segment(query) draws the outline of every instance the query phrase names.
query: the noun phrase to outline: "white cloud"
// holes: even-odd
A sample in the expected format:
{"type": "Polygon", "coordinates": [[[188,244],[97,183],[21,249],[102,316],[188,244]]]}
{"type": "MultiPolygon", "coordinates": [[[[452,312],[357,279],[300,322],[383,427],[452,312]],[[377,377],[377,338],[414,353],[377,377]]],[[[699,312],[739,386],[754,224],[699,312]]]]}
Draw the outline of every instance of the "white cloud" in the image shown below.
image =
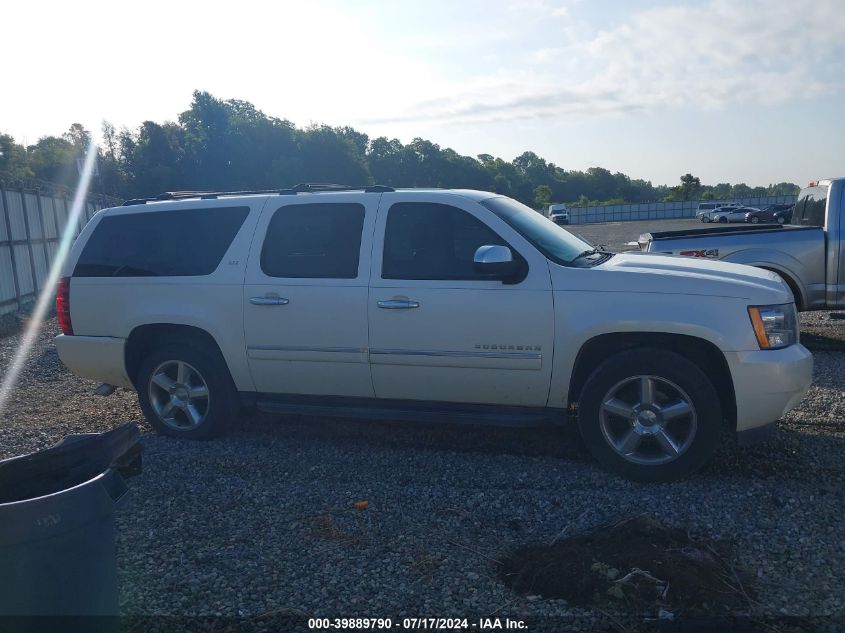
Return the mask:
{"type": "MultiPolygon", "coordinates": [[[[735,103],[773,104],[794,99],[842,92],[845,85],[845,24],[841,17],[841,6],[834,0],[823,0],[808,4],[783,0],[730,2],[726,0],[712,0],[702,5],[661,7],[634,13],[623,24],[582,37],[571,23],[560,27],[562,45],[543,47],[500,68],[493,74],[449,87],[449,94],[422,109],[412,106],[400,114],[374,118],[369,122],[441,121],[480,122],[589,115],[681,107],[712,109],[735,103]]],[[[510,6],[527,10],[544,10],[548,16],[558,10],[545,0],[527,0],[510,6]]]]}
{"type": "Polygon", "coordinates": [[[841,79],[825,85],[820,74],[840,66],[845,23],[839,20],[841,9],[835,2],[818,2],[797,7],[794,2],[731,2],[715,0],[703,6],[654,9],[634,16],[629,22],[613,30],[602,32],[581,46],[592,64],[603,69],[601,74],[586,84],[598,90],[614,88],[627,100],[649,106],[689,104],[717,107],[733,101],[776,102],[799,96],[842,89],[841,79]]]}
{"type": "Polygon", "coordinates": [[[541,17],[564,17],[568,15],[570,6],[577,3],[580,0],[569,0],[565,3],[560,0],[512,0],[508,6],[508,10],[514,13],[528,14],[533,13],[541,17]]]}

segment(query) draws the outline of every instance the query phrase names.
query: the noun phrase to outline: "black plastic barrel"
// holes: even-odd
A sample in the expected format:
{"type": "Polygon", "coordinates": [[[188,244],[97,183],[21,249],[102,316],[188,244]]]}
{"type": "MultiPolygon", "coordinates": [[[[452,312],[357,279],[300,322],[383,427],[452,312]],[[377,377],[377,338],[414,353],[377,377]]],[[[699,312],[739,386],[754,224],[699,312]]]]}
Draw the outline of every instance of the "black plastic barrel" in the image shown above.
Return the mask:
{"type": "Polygon", "coordinates": [[[131,423],[105,433],[70,436],[52,448],[0,462],[0,630],[14,619],[23,630],[38,619],[30,616],[75,616],[87,621],[86,629],[108,630],[117,624],[115,619],[101,616],[118,616],[118,598],[114,509],[128,490],[121,472],[128,475],[140,472],[139,430],[131,423]],[[100,623],[92,626],[91,617],[100,623]]]}

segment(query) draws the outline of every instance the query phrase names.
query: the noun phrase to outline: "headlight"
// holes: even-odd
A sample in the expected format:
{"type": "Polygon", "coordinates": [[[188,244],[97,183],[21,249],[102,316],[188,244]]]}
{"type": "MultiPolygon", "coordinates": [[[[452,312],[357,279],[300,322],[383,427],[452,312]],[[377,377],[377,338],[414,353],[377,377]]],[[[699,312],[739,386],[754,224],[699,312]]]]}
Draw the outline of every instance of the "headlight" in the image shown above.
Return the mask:
{"type": "Polygon", "coordinates": [[[797,312],[793,303],[788,304],[761,306],[749,306],[748,311],[758,343],[761,349],[776,349],[783,348],[798,342],[799,336],[797,312]]]}

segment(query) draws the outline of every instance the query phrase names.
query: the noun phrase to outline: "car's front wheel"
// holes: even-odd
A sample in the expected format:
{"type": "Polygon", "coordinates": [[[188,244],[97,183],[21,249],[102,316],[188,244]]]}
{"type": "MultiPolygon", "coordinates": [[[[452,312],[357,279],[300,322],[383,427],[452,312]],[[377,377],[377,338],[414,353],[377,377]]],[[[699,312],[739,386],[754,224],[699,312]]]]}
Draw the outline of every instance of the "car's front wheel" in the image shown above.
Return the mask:
{"type": "Polygon", "coordinates": [[[239,405],[238,395],[223,359],[213,351],[198,345],[175,343],[156,348],[142,361],[136,382],[141,409],[152,426],[161,434],[190,439],[206,439],[219,434],[232,419],[236,417],[239,405]]]}
{"type": "Polygon", "coordinates": [[[713,454],[721,437],[722,415],[719,398],[710,380],[696,365],[681,355],[664,350],[644,348],[622,352],[609,358],[594,371],[583,389],[578,406],[580,432],[587,447],[599,462],[611,471],[633,480],[651,482],[674,480],[689,475],[701,467],[713,454]]]}
{"type": "Polygon", "coordinates": [[[782,216],[777,218],[777,223],[782,225],[785,224],[786,219],[782,216]]]}
{"type": "Polygon", "coordinates": [[[723,216],[718,219],[719,224],[720,223],[727,223],[728,221],[727,217],[723,216]]]}
{"type": "Polygon", "coordinates": [[[760,221],[759,217],[755,216],[750,217],[750,221],[751,223],[756,224],[760,222],[760,221]]]}

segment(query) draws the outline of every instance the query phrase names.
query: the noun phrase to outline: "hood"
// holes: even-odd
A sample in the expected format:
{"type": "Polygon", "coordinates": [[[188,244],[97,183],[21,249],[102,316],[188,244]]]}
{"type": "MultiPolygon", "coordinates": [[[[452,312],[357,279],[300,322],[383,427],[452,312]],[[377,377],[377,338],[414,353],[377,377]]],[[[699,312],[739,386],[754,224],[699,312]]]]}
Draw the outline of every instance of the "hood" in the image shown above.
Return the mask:
{"type": "Polygon", "coordinates": [[[775,273],[751,266],[677,256],[642,253],[623,253],[614,256],[603,264],[592,268],[578,269],[559,267],[553,273],[553,281],[555,289],[619,292],[633,292],[725,297],[749,300],[749,304],[774,304],[792,302],[792,295],[785,283],[775,273]],[[568,274],[577,272],[585,274],[568,274]]]}

